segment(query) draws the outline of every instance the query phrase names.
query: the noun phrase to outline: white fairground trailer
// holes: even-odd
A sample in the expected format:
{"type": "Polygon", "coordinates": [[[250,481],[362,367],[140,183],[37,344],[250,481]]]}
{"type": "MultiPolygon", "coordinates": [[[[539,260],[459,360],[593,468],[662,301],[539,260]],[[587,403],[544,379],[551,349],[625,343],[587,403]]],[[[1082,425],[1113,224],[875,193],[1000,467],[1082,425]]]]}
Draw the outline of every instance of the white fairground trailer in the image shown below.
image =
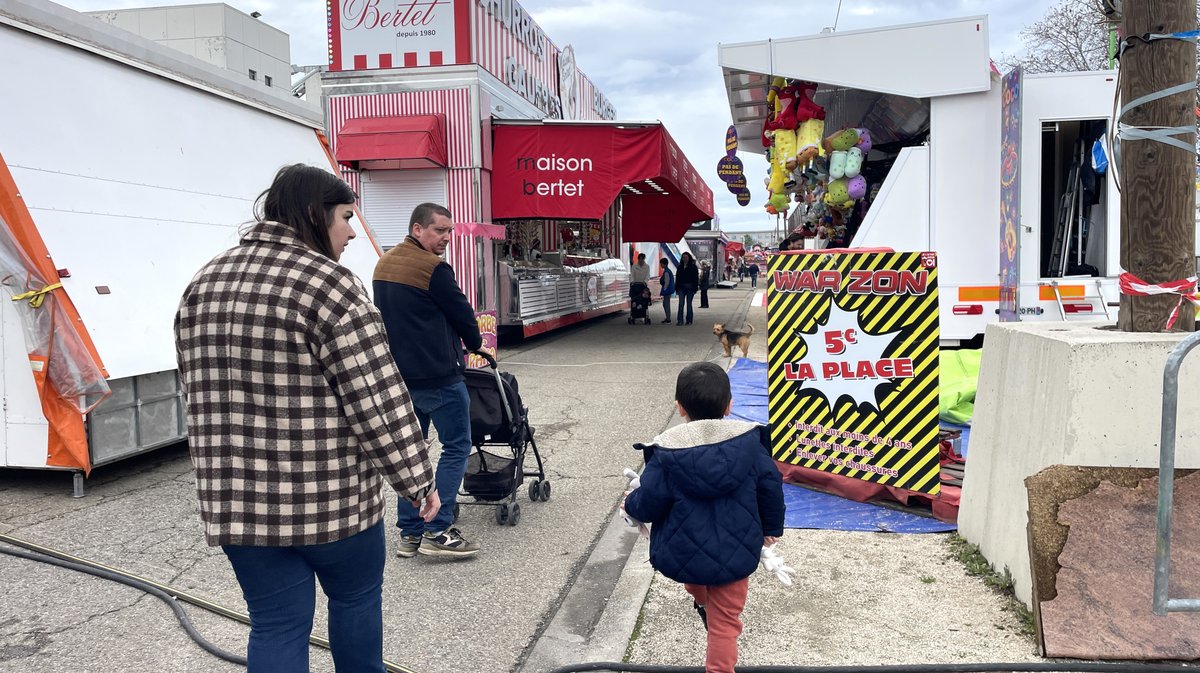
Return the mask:
{"type": "MultiPolygon", "coordinates": [[[[237,242],[239,226],[252,218],[252,203],[282,165],[301,162],[334,169],[322,137],[322,111],[290,97],[286,88],[277,94],[229,73],[86,16],[40,0],[10,0],[0,4],[0,62],[5,64],[5,103],[0,106],[0,366],[0,467],[69,469],[81,474],[96,466],[182,439],[185,431],[182,398],[176,370],[172,322],[183,288],[203,263],[237,242]],[[19,302],[9,298],[33,291],[19,302]]],[[[357,220],[358,236],[340,262],[368,280],[380,253],[357,220]]]]}
{"type": "MultiPolygon", "coordinates": [[[[767,109],[767,89],[772,76],[817,82],[815,101],[826,109],[826,135],[843,127],[869,128],[874,144],[862,171],[878,190],[850,245],[912,251],[933,250],[938,253],[942,343],[952,346],[981,336],[987,323],[997,321],[1000,296],[1002,79],[989,62],[987,16],[951,20],[719,46],[719,53],[732,117],[740,138],[739,149],[763,153],[759,139],[767,109]]],[[[1019,308],[1020,320],[1116,317],[1119,240],[1119,195],[1110,172],[1096,176],[1093,188],[1077,187],[1091,160],[1091,138],[1108,128],[1116,87],[1114,71],[1024,76],[1019,98],[1019,219],[1017,228],[1019,308]],[[1077,174],[1072,167],[1080,157],[1084,170],[1077,174]]]]}

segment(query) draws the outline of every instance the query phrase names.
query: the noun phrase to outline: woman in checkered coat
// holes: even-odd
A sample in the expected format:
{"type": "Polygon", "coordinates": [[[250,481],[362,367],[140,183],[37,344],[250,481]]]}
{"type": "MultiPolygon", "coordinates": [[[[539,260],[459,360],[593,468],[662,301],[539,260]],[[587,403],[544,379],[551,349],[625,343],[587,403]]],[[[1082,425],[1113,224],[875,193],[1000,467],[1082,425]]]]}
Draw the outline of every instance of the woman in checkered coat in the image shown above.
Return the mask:
{"type": "Polygon", "coordinates": [[[221,547],[233,566],[252,618],[247,663],[251,673],[308,671],[308,643],[315,607],[315,578],[329,599],[329,634],[337,672],[383,672],[381,592],[385,551],[383,486],[385,481],[429,521],[440,508],[430,461],[408,393],[391,354],[382,321],[359,278],[337,262],[354,233],[350,225],[355,195],[344,182],[320,168],[295,164],[282,169],[256,204],[256,223],[245,232],[238,246],[217,256],[197,273],[182,297],[175,324],[178,363],[187,394],[189,444],[207,542],[221,547]]]}

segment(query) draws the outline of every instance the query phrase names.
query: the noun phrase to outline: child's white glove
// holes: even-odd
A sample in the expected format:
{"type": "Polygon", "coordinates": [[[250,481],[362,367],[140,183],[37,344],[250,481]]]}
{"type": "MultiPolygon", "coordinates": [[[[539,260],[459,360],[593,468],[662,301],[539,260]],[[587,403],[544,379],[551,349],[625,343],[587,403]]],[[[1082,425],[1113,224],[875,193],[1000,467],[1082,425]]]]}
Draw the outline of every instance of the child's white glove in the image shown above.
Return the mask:
{"type": "MultiPolygon", "coordinates": [[[[622,505],[622,515],[626,523],[630,527],[636,527],[642,537],[649,537],[649,527],[645,524],[638,521],[625,512],[622,505]]],[[[624,468],[624,475],[630,480],[628,491],[631,492],[640,487],[640,475],[629,468],[624,468]]]]}
{"type": "Polygon", "coordinates": [[[793,582],[794,569],[787,565],[785,560],[775,549],[775,545],[763,547],[760,554],[760,565],[769,573],[774,573],[778,580],[786,586],[791,586],[793,582]]]}

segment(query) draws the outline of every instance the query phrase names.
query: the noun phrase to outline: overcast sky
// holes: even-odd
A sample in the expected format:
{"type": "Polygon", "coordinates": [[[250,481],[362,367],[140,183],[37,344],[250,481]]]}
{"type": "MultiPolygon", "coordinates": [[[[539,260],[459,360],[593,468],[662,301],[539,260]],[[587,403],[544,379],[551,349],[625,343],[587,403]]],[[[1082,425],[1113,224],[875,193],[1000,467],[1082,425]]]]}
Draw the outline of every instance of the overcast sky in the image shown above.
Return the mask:
{"type": "MultiPolygon", "coordinates": [[[[578,67],[598,85],[617,109],[619,119],[636,120],[661,119],[713,190],[716,208],[723,230],[765,230],[775,226],[761,206],[767,198],[761,180],[766,174],[766,161],[755,155],[741,154],[754,199],[748,207],[740,207],[716,176],[715,164],[724,153],[724,133],[731,120],[717,59],[717,43],[761,40],[815,34],[835,24],[839,31],[988,14],[992,56],[1020,51],[1020,29],[1039,19],[1056,0],[843,0],[839,16],[837,0],[792,0],[788,2],[689,0],[520,0],[557,46],[574,45],[578,67]]],[[[325,0],[225,0],[243,12],[259,11],[266,22],[290,34],[293,64],[326,63],[325,0]]],[[[193,3],[197,0],[70,0],[60,3],[80,11],[193,3]]]]}

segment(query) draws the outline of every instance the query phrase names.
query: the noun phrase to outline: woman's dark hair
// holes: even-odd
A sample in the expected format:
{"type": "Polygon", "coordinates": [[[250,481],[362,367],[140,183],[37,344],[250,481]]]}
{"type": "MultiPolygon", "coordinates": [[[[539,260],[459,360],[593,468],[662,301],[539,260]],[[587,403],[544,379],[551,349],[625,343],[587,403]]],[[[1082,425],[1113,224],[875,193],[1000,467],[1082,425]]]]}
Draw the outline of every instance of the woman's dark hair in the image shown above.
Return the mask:
{"type": "Polygon", "coordinates": [[[693,256],[688,252],[683,252],[680,257],[680,265],[681,267],[690,265],[695,263],[693,256]],[[685,263],[685,256],[686,260],[687,263],[685,263]]]}
{"type": "Polygon", "coordinates": [[[328,171],[304,164],[295,164],[281,168],[277,173],[270,187],[257,197],[254,207],[254,213],[257,221],[276,221],[289,227],[297,237],[312,249],[332,259],[334,255],[329,235],[329,211],[339,205],[356,203],[356,195],[346,183],[328,171]]]}
{"type": "Polygon", "coordinates": [[[730,382],[725,370],[712,362],[698,362],[685,366],[678,374],[675,398],[683,408],[689,420],[722,419],[732,399],[730,382]]]}

